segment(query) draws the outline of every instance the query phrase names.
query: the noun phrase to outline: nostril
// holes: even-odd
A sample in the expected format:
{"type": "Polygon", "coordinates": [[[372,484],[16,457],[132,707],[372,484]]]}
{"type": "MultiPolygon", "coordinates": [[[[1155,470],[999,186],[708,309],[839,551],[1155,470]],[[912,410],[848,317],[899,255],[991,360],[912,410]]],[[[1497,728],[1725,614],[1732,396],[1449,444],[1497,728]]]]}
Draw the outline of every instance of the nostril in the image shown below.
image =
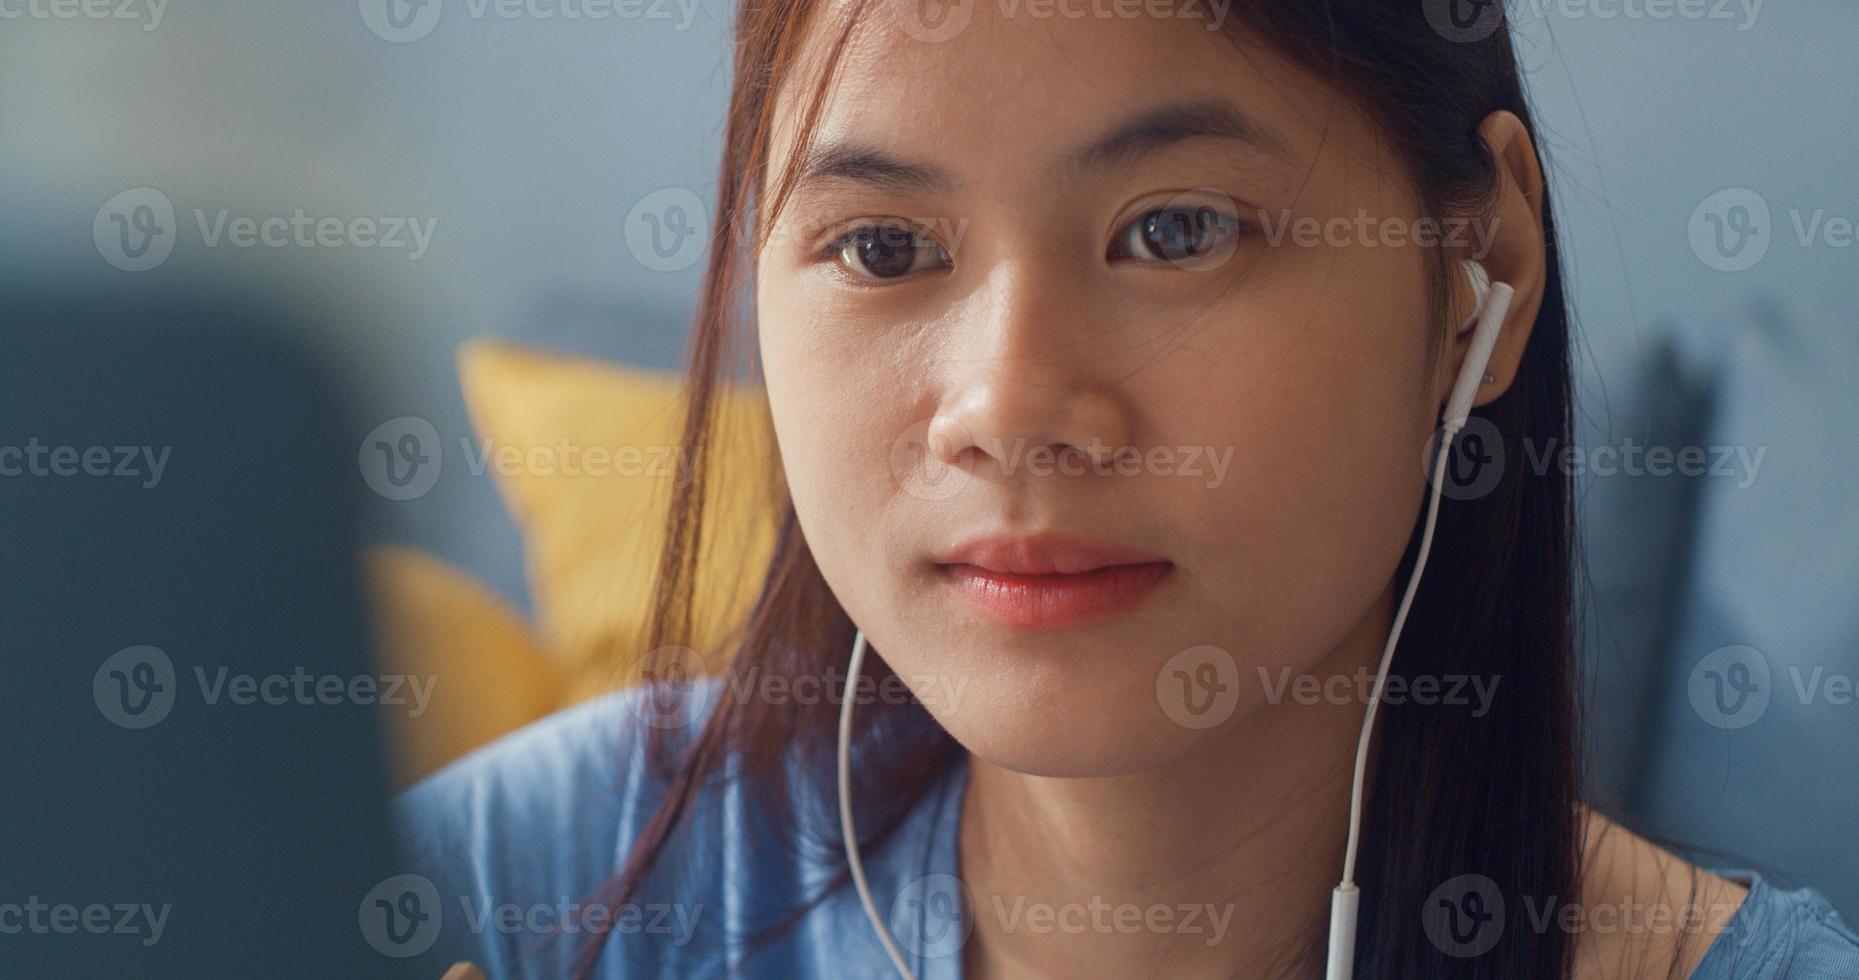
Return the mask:
{"type": "Polygon", "coordinates": [[[974,444],[973,435],[960,418],[952,415],[940,415],[931,420],[926,433],[927,450],[935,459],[947,465],[959,465],[966,453],[974,444]]]}

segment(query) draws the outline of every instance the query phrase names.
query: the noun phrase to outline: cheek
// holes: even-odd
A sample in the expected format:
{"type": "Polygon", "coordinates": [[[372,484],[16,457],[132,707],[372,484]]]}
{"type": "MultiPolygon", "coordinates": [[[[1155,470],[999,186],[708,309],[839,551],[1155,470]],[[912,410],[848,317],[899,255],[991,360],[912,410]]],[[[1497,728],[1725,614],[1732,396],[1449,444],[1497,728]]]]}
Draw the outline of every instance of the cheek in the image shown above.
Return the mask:
{"type": "Polygon", "coordinates": [[[891,577],[880,573],[895,561],[885,544],[898,537],[900,485],[890,472],[888,449],[908,432],[913,405],[909,390],[892,371],[878,370],[870,354],[808,327],[807,315],[798,301],[765,291],[759,300],[761,328],[759,341],[771,415],[791,498],[812,556],[838,599],[856,621],[868,626],[885,602],[879,590],[891,577]]]}
{"type": "MultiPolygon", "coordinates": [[[[1210,343],[1183,360],[1182,373],[1152,387],[1159,417],[1169,420],[1170,444],[1204,445],[1209,455],[1231,453],[1224,478],[1214,481],[1175,480],[1154,498],[1177,529],[1205,592],[1189,599],[1207,614],[1203,625],[1210,637],[1229,637],[1241,662],[1307,669],[1341,642],[1385,590],[1412,528],[1425,485],[1423,454],[1431,426],[1426,408],[1424,367],[1416,357],[1389,357],[1379,351],[1412,351],[1421,326],[1404,318],[1369,324],[1337,310],[1376,308],[1373,299],[1338,296],[1327,312],[1304,311],[1295,334],[1261,344],[1257,339],[1210,343]]],[[[1257,320],[1273,307],[1262,301],[1246,319],[1257,320]]]]}

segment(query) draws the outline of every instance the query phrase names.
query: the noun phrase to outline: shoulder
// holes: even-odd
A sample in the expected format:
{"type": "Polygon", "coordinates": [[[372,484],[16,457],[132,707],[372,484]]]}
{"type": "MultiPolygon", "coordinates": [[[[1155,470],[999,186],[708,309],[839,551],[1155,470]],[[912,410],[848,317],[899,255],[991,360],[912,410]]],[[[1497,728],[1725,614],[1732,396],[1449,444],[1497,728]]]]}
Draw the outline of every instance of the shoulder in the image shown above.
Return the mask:
{"type": "Polygon", "coordinates": [[[1586,980],[1648,976],[1690,977],[1694,980],[1814,980],[1859,977],[1859,943],[1824,898],[1811,889],[1782,890],[1751,871],[1711,870],[1690,863],[1592,810],[1585,810],[1585,835],[1580,904],[1561,921],[1578,932],[1576,977],[1586,980]]]}
{"type": "Polygon", "coordinates": [[[1755,872],[1724,869],[1722,875],[1738,880],[1747,890],[1747,897],[1693,974],[1694,980],[1851,980],[1859,975],[1859,940],[1822,894],[1811,888],[1783,889],[1755,872]]]}
{"type": "Polygon", "coordinates": [[[664,791],[645,762],[646,738],[653,728],[663,728],[675,739],[689,739],[700,729],[715,701],[716,684],[702,681],[673,691],[670,710],[662,689],[637,688],[614,692],[554,714],[473,751],[407,790],[395,801],[395,816],[409,845],[456,843],[466,828],[493,837],[495,843],[516,849],[502,854],[516,857],[586,839],[579,831],[591,826],[608,827],[632,811],[656,807],[664,791]]]}
{"type": "MultiPolygon", "coordinates": [[[[676,688],[635,688],[608,694],[552,715],[468,754],[404,792],[395,802],[394,813],[413,894],[409,908],[433,907],[423,921],[434,923],[406,952],[438,966],[455,958],[477,961],[490,976],[556,975],[578,949],[589,925],[600,925],[599,892],[622,867],[635,840],[663,801],[667,787],[660,771],[645,758],[649,734],[657,728],[676,742],[695,737],[715,704],[719,683],[701,681],[676,688]]],[[[655,926],[671,932],[682,927],[671,908],[655,926]]]]}
{"type": "MultiPolygon", "coordinates": [[[[437,978],[456,960],[472,960],[492,979],[575,976],[578,959],[598,937],[600,978],[719,975],[881,977],[891,974],[888,958],[868,929],[856,894],[837,884],[837,811],[773,814],[747,780],[741,759],[726,757],[691,790],[678,831],[665,842],[644,889],[619,905],[608,888],[669,792],[668,775],[647,752],[651,734],[662,735],[673,752],[691,743],[732,688],[714,678],[617,692],[561,712],[479,749],[406,791],[395,803],[406,872],[363,905],[363,929],[378,914],[371,942],[411,961],[409,975],[437,978]],[[799,912],[801,925],[766,942],[742,942],[799,912]],[[815,831],[831,833],[818,847],[815,831]]],[[[890,845],[868,857],[867,870],[875,887],[890,895],[934,869],[954,872],[954,839],[948,821],[959,780],[944,780],[933,804],[911,814],[890,845]]],[[[783,752],[780,779],[795,780],[800,756],[783,752]]]]}

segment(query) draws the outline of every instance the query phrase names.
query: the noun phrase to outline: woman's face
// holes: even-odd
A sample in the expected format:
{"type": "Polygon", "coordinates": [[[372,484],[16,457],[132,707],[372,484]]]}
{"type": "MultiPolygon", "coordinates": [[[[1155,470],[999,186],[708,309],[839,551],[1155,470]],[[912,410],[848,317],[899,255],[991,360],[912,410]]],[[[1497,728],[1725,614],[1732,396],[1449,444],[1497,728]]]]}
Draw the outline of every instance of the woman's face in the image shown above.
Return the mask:
{"type": "MultiPolygon", "coordinates": [[[[970,750],[998,765],[1040,775],[1109,775],[1170,763],[1269,706],[1284,672],[1316,672],[1348,636],[1387,614],[1392,576],[1424,497],[1423,457],[1447,384],[1429,352],[1423,234],[1410,179],[1365,115],[1284,58],[1211,29],[1205,4],[1198,19],[1032,16],[1027,5],[972,4],[966,29],[935,44],[911,36],[884,2],[866,18],[825,101],[801,181],[758,259],[758,337],[775,427],[796,512],[819,568],[852,619],[943,725],[970,750]],[[1058,534],[1142,561],[1085,573],[1108,557],[1014,542],[1058,534]],[[1007,539],[991,551],[951,552],[981,539],[1007,539]]],[[[782,171],[813,79],[799,73],[780,92],[770,175],[782,171]]],[[[817,60],[836,27],[815,26],[809,49],[817,60]]]]}

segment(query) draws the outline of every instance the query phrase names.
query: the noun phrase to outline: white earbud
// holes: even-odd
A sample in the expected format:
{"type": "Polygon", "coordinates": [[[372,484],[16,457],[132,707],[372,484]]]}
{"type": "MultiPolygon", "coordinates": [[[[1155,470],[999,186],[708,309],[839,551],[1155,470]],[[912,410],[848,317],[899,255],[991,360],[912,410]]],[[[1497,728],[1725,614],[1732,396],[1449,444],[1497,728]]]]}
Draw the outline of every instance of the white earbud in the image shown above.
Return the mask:
{"type": "Polygon", "coordinates": [[[1364,782],[1370,740],[1389,666],[1430,552],[1452,438],[1464,427],[1514,295],[1514,289],[1506,283],[1491,283],[1485,269],[1475,261],[1462,263],[1476,297],[1473,314],[1456,331],[1455,338],[1472,329],[1471,343],[1443,412],[1422,539],[1408,584],[1386,642],[1359,736],[1352,781],[1350,820],[1342,880],[1333,890],[1326,980],[1352,980],[1356,932],[1360,895],[1354,881],[1362,817],[1364,782]]]}
{"type": "MultiPolygon", "coordinates": [[[[1456,329],[1455,338],[1473,330],[1470,346],[1442,415],[1442,431],[1436,453],[1429,504],[1416,562],[1384,648],[1359,738],[1353,776],[1349,830],[1342,881],[1333,891],[1326,980],[1352,980],[1360,893],[1354,883],[1367,752],[1387,672],[1430,551],[1451,439],[1465,424],[1513,296],[1512,286],[1491,282],[1482,265],[1469,261],[1462,263],[1476,296],[1473,314],[1456,329]]],[[[853,689],[862,670],[867,644],[861,629],[856,633],[839,720],[837,752],[837,783],[842,839],[850,873],[865,912],[895,968],[904,980],[916,980],[878,911],[865,876],[854,828],[850,773],[850,744],[854,704],[853,689]]]]}

